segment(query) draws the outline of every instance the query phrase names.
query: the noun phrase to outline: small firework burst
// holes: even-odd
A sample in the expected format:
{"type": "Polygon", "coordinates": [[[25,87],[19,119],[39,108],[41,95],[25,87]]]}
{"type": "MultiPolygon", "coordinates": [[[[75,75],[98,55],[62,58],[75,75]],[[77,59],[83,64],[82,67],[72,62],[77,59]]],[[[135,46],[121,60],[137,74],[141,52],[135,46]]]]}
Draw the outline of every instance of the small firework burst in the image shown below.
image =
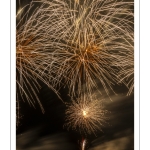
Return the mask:
{"type": "Polygon", "coordinates": [[[84,94],[79,98],[75,100],[73,100],[71,104],[67,104],[66,117],[66,122],[65,127],[66,125],[68,129],[72,128],[74,130],[79,130],[81,134],[82,133],[87,133],[89,134],[94,133],[94,135],[97,130],[101,130],[102,132],[101,126],[105,126],[103,125],[105,124],[107,119],[106,114],[109,111],[105,110],[102,104],[102,100],[97,99],[95,95],[86,95],[84,94]]]}

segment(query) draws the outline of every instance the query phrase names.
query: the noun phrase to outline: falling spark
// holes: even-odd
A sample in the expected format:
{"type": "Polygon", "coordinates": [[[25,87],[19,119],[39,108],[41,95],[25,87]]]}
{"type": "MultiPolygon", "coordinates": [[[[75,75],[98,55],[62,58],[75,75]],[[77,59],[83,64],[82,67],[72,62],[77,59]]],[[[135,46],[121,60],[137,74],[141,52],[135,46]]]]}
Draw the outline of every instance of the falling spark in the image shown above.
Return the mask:
{"type": "Polygon", "coordinates": [[[129,44],[128,43],[129,49],[128,47],[129,51],[128,52],[124,52],[119,56],[123,58],[119,58],[117,64],[120,64],[121,69],[120,70],[119,75],[120,81],[118,82],[123,83],[128,87],[128,90],[129,88],[127,95],[131,95],[134,91],[134,48],[133,44],[134,46],[133,42],[134,40],[133,35],[132,35],[128,42],[129,44]],[[121,63],[120,61],[121,59],[121,63]]]}
{"type": "Polygon", "coordinates": [[[71,128],[75,130],[79,130],[82,133],[87,133],[89,134],[94,133],[94,135],[97,130],[101,130],[102,132],[101,126],[103,126],[106,122],[107,119],[106,114],[109,112],[105,110],[104,109],[102,104],[102,100],[98,99],[97,99],[95,95],[92,95],[92,98],[90,95],[86,95],[84,94],[79,98],[75,100],[73,100],[71,104],[67,104],[66,117],[66,122],[65,126],[69,129],[71,128]]]}

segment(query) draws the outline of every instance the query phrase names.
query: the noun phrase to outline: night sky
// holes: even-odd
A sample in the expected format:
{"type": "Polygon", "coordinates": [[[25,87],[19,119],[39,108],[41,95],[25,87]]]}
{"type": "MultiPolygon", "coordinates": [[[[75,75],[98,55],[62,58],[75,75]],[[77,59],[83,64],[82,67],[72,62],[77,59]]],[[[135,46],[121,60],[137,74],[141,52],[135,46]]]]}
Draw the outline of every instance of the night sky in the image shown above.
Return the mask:
{"type": "MultiPolygon", "coordinates": [[[[71,150],[75,149],[76,150],[80,149],[80,143],[84,137],[88,141],[87,145],[87,149],[98,150],[102,148],[110,150],[114,148],[116,150],[134,150],[134,95],[128,96],[125,95],[125,87],[120,88],[120,86],[116,87],[116,91],[120,94],[112,96],[113,101],[107,98],[104,102],[105,107],[109,112],[110,110],[108,123],[102,128],[103,132],[100,131],[96,133],[98,135],[82,135],[76,131],[70,130],[69,131],[63,126],[65,121],[65,104],[58,98],[56,94],[45,85],[43,85],[39,94],[40,99],[45,109],[45,113],[43,115],[37,103],[36,108],[30,107],[28,103],[21,101],[20,104],[20,113],[22,114],[22,118],[20,120],[20,124],[16,131],[17,135],[16,137],[17,149],[36,149],[38,146],[39,150],[46,149],[44,150],[51,149],[57,150],[62,149],[71,150]]],[[[67,88],[62,88],[60,91],[63,100],[69,101],[69,97],[67,95],[67,88]]]]}
{"type": "MultiPolygon", "coordinates": [[[[108,118],[109,116],[108,124],[102,127],[103,132],[99,131],[96,136],[94,134],[90,135],[82,135],[78,132],[70,129],[69,131],[64,127],[65,119],[65,111],[66,107],[65,105],[52,90],[47,87],[44,83],[40,82],[41,87],[40,91],[38,95],[45,109],[45,113],[43,114],[38,104],[37,104],[35,109],[29,105],[27,101],[20,100],[20,113],[22,117],[20,119],[20,125],[16,129],[16,144],[17,150],[81,150],[81,142],[83,139],[87,139],[86,149],[89,150],[134,150],[134,94],[129,95],[131,96],[126,96],[127,92],[127,88],[123,85],[115,85],[114,89],[117,94],[111,93],[110,98],[111,96],[112,100],[109,99],[106,94],[102,95],[105,99],[104,104],[105,108],[110,112],[108,118]]],[[[59,90],[62,99],[69,103],[70,98],[68,95],[68,91],[67,87],[63,87],[59,90]]],[[[21,3],[21,7],[26,4],[31,0],[25,0],[21,3]]],[[[18,9],[19,1],[17,0],[16,9],[18,9]]]]}

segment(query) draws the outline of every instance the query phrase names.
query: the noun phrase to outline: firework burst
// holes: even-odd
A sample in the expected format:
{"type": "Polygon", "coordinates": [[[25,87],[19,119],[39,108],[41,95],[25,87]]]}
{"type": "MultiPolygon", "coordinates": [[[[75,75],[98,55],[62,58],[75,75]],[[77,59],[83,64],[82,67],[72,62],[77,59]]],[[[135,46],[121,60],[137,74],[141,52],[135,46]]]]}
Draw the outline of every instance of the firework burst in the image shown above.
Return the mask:
{"type": "Polygon", "coordinates": [[[98,87],[97,80],[105,90],[105,91],[109,96],[109,87],[113,90],[112,85],[121,80],[118,75],[119,70],[118,70],[122,60],[118,61],[118,64],[113,63],[117,58],[123,59],[125,58],[119,57],[120,53],[128,51],[129,47],[127,41],[130,36],[133,32],[133,15],[131,6],[133,6],[132,2],[115,1],[97,0],[92,1],[88,0],[80,1],[68,1],[62,0],[60,6],[63,10],[63,17],[56,18],[57,22],[61,18],[59,26],[63,26],[59,33],[50,35],[54,38],[53,43],[53,58],[56,65],[53,66],[57,77],[58,81],[62,81],[69,86],[69,92],[71,96],[76,94],[76,93],[80,95],[83,88],[83,83],[85,86],[86,92],[91,93],[93,92],[93,89],[98,87]]]}
{"type": "Polygon", "coordinates": [[[109,112],[103,109],[102,101],[98,99],[93,94],[92,98],[91,95],[84,95],[79,98],[75,100],[73,100],[71,104],[67,104],[66,117],[66,122],[65,127],[66,125],[68,129],[72,128],[74,130],[79,130],[81,134],[82,133],[87,133],[89,134],[94,133],[94,135],[97,130],[101,130],[102,132],[101,126],[103,126],[106,122],[107,117],[105,115],[109,112]]]}
{"type": "Polygon", "coordinates": [[[42,105],[38,96],[41,81],[47,85],[50,88],[57,94],[58,94],[56,90],[53,87],[50,82],[51,80],[55,80],[57,79],[51,76],[52,72],[50,65],[52,61],[51,57],[53,56],[47,54],[50,52],[48,47],[52,44],[49,41],[49,35],[53,30],[53,32],[57,29],[51,28],[53,25],[52,23],[53,17],[55,18],[59,12],[55,3],[48,3],[45,1],[33,1],[29,4],[28,4],[22,8],[17,12],[16,21],[17,21],[16,32],[16,89],[18,96],[22,98],[23,100],[27,100],[28,101],[30,105],[35,106],[35,100],[37,101],[41,108],[42,112],[44,112],[44,109],[42,105]],[[55,13],[55,12],[57,8],[57,13],[55,13]]]}

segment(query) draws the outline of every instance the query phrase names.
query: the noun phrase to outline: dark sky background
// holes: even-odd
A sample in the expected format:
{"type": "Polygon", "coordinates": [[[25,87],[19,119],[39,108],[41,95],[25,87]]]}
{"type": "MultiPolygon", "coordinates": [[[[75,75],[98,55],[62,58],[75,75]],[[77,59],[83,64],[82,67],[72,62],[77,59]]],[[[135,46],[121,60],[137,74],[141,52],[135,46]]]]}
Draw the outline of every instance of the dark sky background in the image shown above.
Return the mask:
{"type": "MultiPolygon", "coordinates": [[[[134,95],[128,96],[125,95],[125,87],[120,88],[120,86],[116,87],[115,89],[119,94],[112,97],[113,102],[109,99],[105,99],[104,105],[107,110],[110,111],[108,123],[102,128],[103,132],[100,131],[96,133],[98,136],[92,135],[81,135],[76,131],[68,130],[63,127],[65,120],[65,106],[62,102],[53,91],[49,90],[47,86],[43,84],[39,95],[42,103],[45,109],[45,114],[42,113],[37,103],[36,108],[30,107],[28,103],[21,101],[20,104],[20,112],[22,115],[22,119],[20,119],[20,125],[17,130],[17,134],[16,139],[18,149],[31,149],[36,150],[36,146],[40,150],[54,149],[55,150],[63,149],[68,150],[77,150],[81,148],[80,143],[82,140],[82,138],[86,138],[88,142],[87,145],[87,149],[92,150],[98,150],[102,148],[104,150],[134,150],[134,95]]],[[[60,91],[62,98],[69,102],[69,98],[67,95],[68,90],[65,88],[60,91]]]]}
{"type": "MultiPolygon", "coordinates": [[[[87,138],[87,142],[86,149],[89,150],[134,150],[134,94],[131,95],[126,97],[127,89],[124,85],[113,87],[118,95],[111,95],[112,101],[108,98],[105,98],[104,105],[106,109],[110,111],[108,124],[103,127],[102,126],[103,132],[97,132],[97,136],[93,135],[87,135],[87,136],[79,134],[77,131],[68,130],[63,127],[65,119],[65,109],[66,109],[65,105],[57,96],[54,92],[41,82],[41,89],[39,95],[41,101],[45,109],[45,113],[43,115],[37,103],[36,108],[30,107],[27,102],[20,101],[20,112],[22,116],[20,120],[20,124],[16,131],[16,144],[17,150],[81,150],[81,142],[83,138],[87,138]]],[[[67,96],[68,92],[67,88],[63,88],[59,91],[63,100],[68,101],[71,99],[67,96]]],[[[22,7],[31,0],[25,0],[21,4],[22,7]]],[[[16,11],[19,5],[19,1],[17,0],[16,7],[16,11]]]]}

